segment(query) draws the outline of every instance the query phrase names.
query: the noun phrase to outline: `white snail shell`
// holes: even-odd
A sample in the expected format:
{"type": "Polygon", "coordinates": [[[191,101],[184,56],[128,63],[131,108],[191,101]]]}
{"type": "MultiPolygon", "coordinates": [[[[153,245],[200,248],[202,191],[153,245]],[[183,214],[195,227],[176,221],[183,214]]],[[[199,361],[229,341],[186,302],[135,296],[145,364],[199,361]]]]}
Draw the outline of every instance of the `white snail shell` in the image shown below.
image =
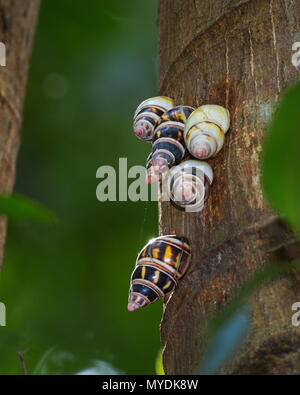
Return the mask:
{"type": "Polygon", "coordinates": [[[228,110],[218,105],[203,105],[194,111],[187,120],[184,131],[184,138],[188,151],[195,157],[199,159],[207,159],[216,155],[223,147],[225,137],[230,125],[230,115],[228,110]]]}
{"type": "Polygon", "coordinates": [[[205,202],[208,197],[210,191],[210,187],[213,182],[214,177],[212,168],[208,163],[197,160],[186,160],[171,169],[169,179],[170,197],[171,201],[176,207],[189,212],[198,212],[202,210],[205,202]]]}
{"type": "Polygon", "coordinates": [[[142,140],[146,141],[151,142],[157,122],[160,118],[163,113],[167,111],[173,107],[173,100],[167,97],[161,96],[150,98],[142,102],[137,108],[134,115],[133,126],[134,132],[136,136],[142,140]]]}

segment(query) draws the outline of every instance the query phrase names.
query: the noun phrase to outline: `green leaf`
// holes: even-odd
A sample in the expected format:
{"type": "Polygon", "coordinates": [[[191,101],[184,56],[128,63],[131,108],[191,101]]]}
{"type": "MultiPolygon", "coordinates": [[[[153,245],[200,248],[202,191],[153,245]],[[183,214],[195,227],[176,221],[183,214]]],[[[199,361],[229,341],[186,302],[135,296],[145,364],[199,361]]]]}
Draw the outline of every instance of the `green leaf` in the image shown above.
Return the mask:
{"type": "Polygon", "coordinates": [[[277,109],[267,135],[264,147],[262,169],[263,167],[262,181],[263,189],[266,197],[273,208],[293,226],[295,230],[300,230],[300,131],[300,84],[299,82],[286,92],[277,109]]]}
{"type": "Polygon", "coordinates": [[[160,350],[157,356],[155,363],[155,367],[156,375],[165,375],[165,374],[162,361],[162,350],[160,350]]]}
{"type": "Polygon", "coordinates": [[[212,315],[208,321],[207,330],[207,338],[210,339],[232,318],[232,316],[246,304],[250,296],[261,286],[269,281],[273,280],[282,275],[291,273],[300,272],[300,262],[292,262],[290,263],[282,263],[270,264],[257,272],[251,277],[232,298],[230,303],[220,312],[215,315],[212,315]]]}
{"type": "Polygon", "coordinates": [[[53,222],[56,220],[56,216],[52,212],[42,205],[27,198],[19,195],[10,195],[0,194],[0,215],[4,215],[9,217],[17,219],[32,219],[41,221],[46,222],[53,222]]]}
{"type": "Polygon", "coordinates": [[[35,375],[47,375],[48,373],[46,365],[46,363],[49,358],[55,349],[56,348],[56,344],[55,346],[53,346],[44,353],[38,362],[32,374],[35,375]]]}
{"type": "Polygon", "coordinates": [[[230,303],[222,310],[216,314],[211,315],[207,324],[206,337],[208,344],[208,350],[201,364],[201,369],[199,370],[201,374],[211,374],[215,373],[232,353],[241,341],[246,332],[248,325],[249,312],[244,310],[251,295],[262,285],[283,275],[300,272],[300,262],[293,262],[289,263],[278,263],[269,265],[255,273],[233,296],[230,303]],[[236,343],[234,340],[234,333],[236,336],[236,343]]]}
{"type": "Polygon", "coordinates": [[[226,361],[240,345],[242,341],[247,333],[250,326],[250,305],[246,305],[225,323],[211,341],[207,352],[201,367],[200,374],[208,375],[217,374],[219,370],[226,361]]]}

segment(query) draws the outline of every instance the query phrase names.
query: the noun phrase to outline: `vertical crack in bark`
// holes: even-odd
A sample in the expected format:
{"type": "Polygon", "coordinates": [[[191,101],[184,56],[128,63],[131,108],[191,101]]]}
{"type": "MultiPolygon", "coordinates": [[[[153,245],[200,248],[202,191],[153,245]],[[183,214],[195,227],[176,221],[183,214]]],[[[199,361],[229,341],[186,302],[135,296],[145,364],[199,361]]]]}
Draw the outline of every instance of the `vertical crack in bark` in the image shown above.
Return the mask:
{"type": "Polygon", "coordinates": [[[272,43],[273,41],[273,46],[276,63],[276,77],[278,93],[277,98],[281,91],[280,87],[279,68],[279,53],[277,47],[277,40],[275,24],[274,19],[274,14],[273,9],[274,3],[273,5],[274,0],[270,0],[270,16],[272,28],[272,34],[273,38],[272,43]]]}

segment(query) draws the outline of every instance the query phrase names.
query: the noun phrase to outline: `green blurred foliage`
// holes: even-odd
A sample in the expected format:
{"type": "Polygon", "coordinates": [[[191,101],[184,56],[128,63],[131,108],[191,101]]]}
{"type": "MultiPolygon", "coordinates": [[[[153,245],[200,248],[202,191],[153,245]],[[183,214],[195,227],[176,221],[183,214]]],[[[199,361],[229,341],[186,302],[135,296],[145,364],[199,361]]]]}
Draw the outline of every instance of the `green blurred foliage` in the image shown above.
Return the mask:
{"type": "Polygon", "coordinates": [[[157,203],[109,202],[101,203],[96,200],[96,169],[103,164],[118,167],[118,157],[127,157],[129,166],[138,164],[143,165],[150,150],[149,144],[138,141],[132,133],[132,117],[137,104],[144,99],[156,94],[156,1],[91,0],[87,2],[66,0],[43,0],[32,59],[22,136],[22,145],[18,163],[16,191],[39,201],[58,215],[58,224],[44,224],[10,221],[4,266],[0,278],[0,300],[7,305],[7,327],[0,328],[0,373],[23,373],[16,351],[22,350],[31,374],[44,355],[48,355],[44,369],[49,373],[71,374],[86,368],[94,361],[106,361],[125,373],[154,373],[159,340],[160,303],[133,313],[126,312],[129,280],[138,252],[149,238],[155,236],[157,231],[157,203]]]}
{"type": "Polygon", "coordinates": [[[294,274],[300,272],[300,262],[297,261],[293,262],[287,262],[270,264],[254,273],[243,285],[240,289],[235,291],[231,298],[230,302],[221,310],[211,315],[206,323],[207,327],[205,337],[207,340],[207,349],[200,364],[199,374],[216,374],[219,370],[227,361],[238,348],[247,334],[251,324],[250,310],[251,306],[250,301],[250,297],[261,287],[265,284],[279,278],[280,276],[294,274]]]}
{"type": "Polygon", "coordinates": [[[263,155],[263,173],[262,182],[265,195],[271,205],[296,231],[300,231],[300,156],[299,152],[300,142],[300,82],[298,82],[286,92],[279,104],[269,129],[264,148],[263,155]]]}
{"type": "Polygon", "coordinates": [[[219,330],[210,343],[199,373],[203,375],[215,375],[242,343],[250,327],[251,318],[250,315],[250,305],[246,305],[232,317],[228,317],[225,323],[219,330]]]}
{"type": "Polygon", "coordinates": [[[0,194],[0,215],[4,215],[11,219],[11,218],[18,219],[33,219],[38,220],[44,222],[54,222],[56,219],[55,214],[39,203],[20,195],[11,194],[13,195],[0,194]]]}
{"type": "Polygon", "coordinates": [[[207,325],[207,338],[210,340],[217,335],[221,328],[239,311],[249,302],[249,299],[253,294],[256,291],[265,284],[269,282],[277,279],[281,276],[300,272],[300,262],[294,262],[272,263],[257,271],[245,282],[241,288],[237,290],[231,297],[230,303],[229,303],[216,315],[210,316],[207,325]]]}

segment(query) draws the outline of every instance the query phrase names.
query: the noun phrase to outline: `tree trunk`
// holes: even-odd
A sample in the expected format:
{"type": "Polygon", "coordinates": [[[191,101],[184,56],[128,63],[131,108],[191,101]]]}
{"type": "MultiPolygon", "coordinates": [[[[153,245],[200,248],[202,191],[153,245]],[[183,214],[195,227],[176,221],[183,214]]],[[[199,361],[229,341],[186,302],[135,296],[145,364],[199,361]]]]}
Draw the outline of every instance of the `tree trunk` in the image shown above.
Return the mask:
{"type": "MultiPolygon", "coordinates": [[[[287,228],[269,209],[264,201],[259,180],[259,161],[264,133],[274,105],[280,94],[297,76],[297,71],[292,64],[292,43],[299,41],[300,25],[300,1],[290,0],[159,0],[158,22],[159,36],[159,93],[174,98],[176,103],[196,107],[202,104],[221,104],[230,110],[232,122],[223,149],[217,157],[209,161],[215,171],[215,178],[210,197],[202,213],[186,213],[178,211],[168,203],[160,203],[160,234],[176,233],[187,236],[191,241],[193,257],[189,271],[165,306],[161,327],[164,367],[167,374],[195,374],[205,346],[204,334],[206,321],[209,313],[220,309],[228,301],[233,290],[242,285],[249,275],[269,262],[288,260],[300,255],[300,250],[294,237],[287,228]]],[[[300,300],[300,287],[295,278],[287,276],[264,287],[254,295],[251,301],[253,326],[244,345],[230,362],[222,369],[222,373],[271,374],[300,373],[300,330],[291,325],[291,304],[300,300]]]]}
{"type": "MultiPolygon", "coordinates": [[[[0,134],[1,138],[0,149],[0,192],[11,192],[13,188],[15,177],[16,161],[20,140],[20,131],[22,119],[22,113],[28,67],[34,32],[39,6],[39,0],[28,0],[24,1],[16,0],[0,0],[0,41],[6,46],[6,66],[0,66],[0,134]]],[[[2,218],[0,221],[0,265],[1,267],[6,233],[6,221],[2,218]]]]}

